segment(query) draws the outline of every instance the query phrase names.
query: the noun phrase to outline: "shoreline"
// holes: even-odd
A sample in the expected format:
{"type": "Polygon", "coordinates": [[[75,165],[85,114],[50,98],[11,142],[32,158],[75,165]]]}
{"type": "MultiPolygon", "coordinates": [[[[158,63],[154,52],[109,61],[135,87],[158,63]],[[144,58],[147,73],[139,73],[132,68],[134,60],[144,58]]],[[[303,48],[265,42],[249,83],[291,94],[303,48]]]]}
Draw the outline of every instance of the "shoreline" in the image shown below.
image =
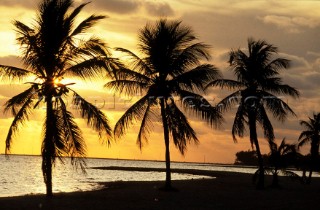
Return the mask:
{"type": "Polygon", "coordinates": [[[98,210],[107,209],[310,209],[320,205],[316,198],[320,193],[320,178],[313,178],[311,185],[303,185],[296,181],[289,180],[289,177],[279,177],[280,184],[283,188],[277,189],[269,187],[271,183],[271,176],[266,176],[266,190],[256,190],[252,182],[252,175],[234,172],[208,171],[202,171],[185,169],[192,173],[215,177],[215,179],[174,180],[172,183],[173,187],[177,188],[178,192],[166,192],[159,190],[164,184],[164,181],[133,181],[127,182],[121,181],[115,182],[101,183],[103,187],[98,190],[66,193],[56,193],[53,198],[48,198],[44,195],[29,195],[13,197],[6,197],[0,198],[0,203],[1,209],[10,210],[19,209],[71,210],[94,209],[98,210]]]}
{"type": "MultiPolygon", "coordinates": [[[[84,159],[95,159],[100,160],[98,159],[107,160],[111,160],[136,161],[157,162],[161,162],[165,163],[165,160],[151,159],[138,159],[116,158],[98,157],[87,157],[84,159]]],[[[206,162],[201,162],[183,161],[171,161],[171,163],[184,163],[197,164],[212,165],[231,166],[240,166],[247,167],[244,165],[238,165],[231,163],[224,163],[206,162]]],[[[23,156],[38,157],[42,157],[39,153],[38,155],[34,154],[7,154],[1,153],[0,156],[9,156],[7,157],[14,156],[23,156]]],[[[70,159],[70,157],[66,156],[62,158],[70,159]]],[[[252,166],[255,167],[257,166],[252,166]]],[[[251,167],[250,165],[249,167],[251,167]]]]}

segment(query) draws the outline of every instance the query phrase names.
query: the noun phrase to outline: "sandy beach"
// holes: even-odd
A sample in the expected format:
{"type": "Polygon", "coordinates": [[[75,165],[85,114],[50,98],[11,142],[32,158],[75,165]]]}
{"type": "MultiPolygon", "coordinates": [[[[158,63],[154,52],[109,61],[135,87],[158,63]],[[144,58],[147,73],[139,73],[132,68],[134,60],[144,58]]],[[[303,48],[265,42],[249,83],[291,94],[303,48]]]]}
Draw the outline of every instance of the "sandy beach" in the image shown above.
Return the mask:
{"type": "MultiPolygon", "coordinates": [[[[52,198],[46,198],[45,195],[29,195],[16,197],[0,198],[0,210],[7,210],[15,209],[24,210],[34,210],[38,209],[53,210],[83,210],[88,209],[92,210],[119,209],[269,209],[318,209],[320,205],[318,199],[320,192],[320,179],[316,178],[313,179],[311,185],[303,185],[296,181],[292,181],[287,177],[280,177],[281,189],[275,189],[270,187],[271,177],[267,177],[266,182],[266,189],[262,191],[258,191],[252,183],[252,175],[239,173],[189,170],[173,170],[174,172],[200,174],[215,177],[211,179],[193,180],[177,181],[173,181],[173,186],[179,190],[176,192],[166,192],[159,190],[163,185],[164,182],[124,182],[102,183],[102,189],[88,192],[58,193],[52,198]]],[[[132,170],[127,167],[122,170],[132,170]]]]}

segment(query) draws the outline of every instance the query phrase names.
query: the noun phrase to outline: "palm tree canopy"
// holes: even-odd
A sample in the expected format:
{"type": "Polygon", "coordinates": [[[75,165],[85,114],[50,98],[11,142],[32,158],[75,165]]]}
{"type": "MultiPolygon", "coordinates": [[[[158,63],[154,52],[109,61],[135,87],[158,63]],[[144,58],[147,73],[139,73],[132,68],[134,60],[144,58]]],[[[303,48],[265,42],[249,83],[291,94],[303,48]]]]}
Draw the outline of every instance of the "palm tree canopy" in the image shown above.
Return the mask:
{"type": "Polygon", "coordinates": [[[53,104],[52,110],[46,109],[47,115],[44,123],[42,152],[50,156],[53,163],[56,157],[60,157],[66,155],[71,155],[71,157],[83,157],[85,154],[85,146],[81,131],[77,125],[73,114],[67,110],[67,106],[63,99],[68,96],[69,91],[73,93],[74,99],[72,102],[83,118],[87,119],[87,124],[99,132],[100,137],[109,141],[112,133],[106,117],[103,113],[73,90],[69,87],[74,83],[66,84],[60,83],[64,77],[71,76],[86,79],[94,78],[102,73],[105,68],[111,74],[110,63],[115,62],[111,58],[106,45],[99,39],[95,37],[88,37],[82,36],[97,22],[105,17],[101,16],[92,15],[85,19],[77,25],[75,23],[78,15],[87,4],[87,3],[82,4],[72,10],[73,4],[73,0],[44,0],[39,6],[39,11],[35,23],[31,27],[19,21],[13,21],[18,35],[17,40],[22,49],[24,69],[10,66],[0,65],[0,75],[4,78],[12,80],[17,79],[28,79],[33,78],[33,82],[24,83],[30,86],[27,90],[11,98],[5,105],[5,111],[10,111],[15,117],[11,125],[6,141],[6,152],[9,152],[11,144],[14,134],[18,132],[19,128],[29,117],[33,109],[38,107],[41,102],[48,104],[53,104]]]}
{"type": "MultiPolygon", "coordinates": [[[[299,137],[299,144],[298,146],[300,147],[306,144],[307,143],[311,143],[312,147],[316,150],[318,148],[319,150],[320,136],[320,113],[316,113],[318,114],[313,114],[313,118],[309,117],[309,120],[307,121],[300,121],[300,123],[305,129],[306,130],[302,131],[299,137]]],[[[314,151],[317,152],[319,151],[314,151]]]]}
{"type": "Polygon", "coordinates": [[[284,121],[289,114],[295,115],[293,111],[289,106],[282,98],[284,96],[290,96],[295,98],[299,97],[299,92],[294,88],[288,85],[284,84],[280,76],[280,71],[289,67],[290,61],[284,58],[275,58],[275,56],[278,52],[278,49],[265,41],[261,40],[256,41],[251,38],[248,41],[248,47],[247,52],[240,49],[236,50],[231,50],[230,55],[229,63],[233,72],[237,79],[237,80],[218,79],[208,84],[207,88],[213,86],[218,86],[222,88],[228,88],[236,91],[235,92],[226,97],[219,103],[218,107],[224,111],[231,109],[233,106],[237,105],[238,107],[232,130],[233,137],[236,142],[236,135],[243,137],[245,130],[245,126],[248,122],[248,113],[256,113],[256,120],[263,128],[265,137],[270,140],[274,139],[273,128],[267,115],[267,111],[270,111],[277,120],[284,121]]]}
{"type": "Polygon", "coordinates": [[[294,160],[297,153],[296,146],[297,145],[286,143],[285,138],[283,138],[283,139],[279,146],[274,142],[272,141],[269,142],[270,151],[269,156],[269,160],[271,164],[279,169],[288,167],[291,163],[292,165],[296,162],[294,160]]]}
{"type": "Polygon", "coordinates": [[[159,116],[159,112],[154,107],[160,106],[161,99],[165,99],[165,111],[168,122],[169,131],[175,144],[179,149],[182,154],[186,147],[186,143],[190,141],[199,142],[187,119],[177,105],[176,100],[178,98],[185,109],[192,111],[212,125],[218,125],[222,119],[219,111],[213,107],[211,107],[206,99],[199,95],[207,83],[220,77],[219,71],[212,64],[200,64],[201,60],[210,58],[208,45],[197,41],[193,31],[188,27],[182,25],[180,21],[169,21],[162,19],[155,24],[148,24],[139,32],[139,43],[138,48],[143,56],[142,58],[130,51],[122,48],[117,49],[125,54],[128,62],[128,68],[123,68],[117,71],[117,80],[107,83],[105,87],[110,87],[121,93],[129,95],[138,95],[143,94],[142,98],[126,111],[124,115],[120,118],[115,127],[115,136],[120,137],[134,120],[141,121],[140,129],[137,142],[141,148],[143,144],[147,139],[147,135],[152,127],[154,117],[159,116]]]}

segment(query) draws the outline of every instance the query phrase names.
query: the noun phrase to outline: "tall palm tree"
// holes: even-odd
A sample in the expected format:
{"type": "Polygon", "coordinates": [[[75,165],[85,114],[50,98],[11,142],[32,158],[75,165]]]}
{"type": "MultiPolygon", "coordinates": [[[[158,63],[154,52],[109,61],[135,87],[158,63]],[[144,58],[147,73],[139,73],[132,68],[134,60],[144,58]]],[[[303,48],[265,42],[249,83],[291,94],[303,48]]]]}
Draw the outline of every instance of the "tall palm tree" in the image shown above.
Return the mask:
{"type": "Polygon", "coordinates": [[[200,95],[204,87],[208,82],[216,79],[220,76],[218,71],[212,64],[200,64],[200,59],[209,59],[208,46],[200,42],[196,42],[196,38],[192,30],[188,27],[184,26],[178,21],[169,21],[162,19],[153,24],[148,24],[139,32],[139,43],[138,48],[144,57],[141,58],[128,50],[120,48],[118,50],[124,53],[128,58],[128,68],[123,68],[116,72],[117,79],[106,84],[106,87],[110,87],[121,93],[133,96],[143,94],[141,98],[126,111],[116,124],[114,131],[115,137],[119,137],[123,135],[132,122],[141,121],[140,127],[137,140],[137,143],[141,149],[147,139],[147,135],[151,130],[155,118],[160,118],[163,127],[165,147],[166,175],[165,189],[171,189],[170,153],[169,148],[170,136],[174,144],[184,155],[188,142],[198,143],[198,139],[195,132],[188,121],[181,109],[190,110],[198,116],[206,120],[210,125],[218,125],[222,119],[220,114],[215,108],[210,106],[207,100],[200,95]],[[182,107],[177,106],[177,99],[180,99],[182,107]]]}
{"type": "Polygon", "coordinates": [[[272,125],[266,111],[270,111],[276,120],[284,121],[289,113],[294,115],[293,111],[285,101],[275,95],[279,93],[281,97],[287,95],[297,98],[299,95],[298,91],[289,85],[283,84],[282,80],[279,76],[279,71],[289,67],[289,60],[282,58],[275,58],[277,54],[278,49],[272,45],[262,40],[255,41],[251,37],[248,41],[248,47],[247,52],[240,49],[230,51],[230,56],[229,63],[234,74],[238,80],[232,80],[222,79],[211,82],[208,86],[218,86],[222,88],[228,88],[236,91],[225,98],[217,105],[224,111],[229,110],[235,105],[237,105],[237,110],[232,129],[232,134],[234,141],[237,141],[236,136],[243,137],[245,132],[245,125],[248,125],[250,133],[250,140],[252,147],[254,146],[258,156],[259,174],[259,180],[257,186],[258,190],[264,188],[264,171],[263,160],[260,149],[257,132],[257,123],[261,125],[266,139],[270,141],[274,141],[274,133],[272,125]]]}
{"type": "Polygon", "coordinates": [[[46,104],[46,114],[45,121],[43,125],[43,137],[41,153],[42,157],[42,168],[47,196],[52,196],[52,166],[58,157],[61,161],[63,156],[72,156],[72,163],[77,164],[83,169],[85,163],[83,158],[86,152],[85,142],[80,128],[76,125],[75,118],[71,112],[67,110],[67,105],[65,100],[69,93],[73,93],[73,98],[72,102],[75,108],[87,122],[87,124],[97,131],[100,137],[109,142],[112,133],[106,117],[100,110],[80,96],[77,92],[69,87],[75,83],[64,84],[61,80],[66,76],[72,76],[84,79],[92,78],[102,73],[102,68],[108,68],[108,51],[102,41],[95,37],[89,38],[81,36],[99,20],[105,17],[92,15],[75,26],[75,22],[78,15],[87,4],[83,4],[70,11],[73,4],[73,0],[43,0],[39,6],[39,13],[35,23],[30,27],[19,21],[15,21],[14,25],[18,34],[17,40],[20,44],[23,51],[23,59],[24,69],[11,66],[0,65],[0,73],[3,78],[12,79],[28,79],[33,78],[33,81],[25,83],[29,88],[7,101],[5,105],[5,112],[10,111],[14,115],[14,119],[10,127],[6,140],[6,153],[10,151],[11,143],[15,134],[29,117],[33,109],[37,108],[41,102],[46,104]]]}
{"type": "Polygon", "coordinates": [[[312,173],[316,168],[320,167],[316,165],[319,164],[319,154],[320,134],[320,113],[316,113],[318,114],[313,114],[313,118],[309,117],[309,121],[300,121],[300,123],[305,129],[306,130],[302,131],[299,137],[299,142],[298,146],[300,147],[306,144],[306,143],[310,143],[311,144],[310,153],[311,157],[310,155],[311,160],[309,176],[307,182],[308,183],[312,182],[311,181],[312,173]]]}

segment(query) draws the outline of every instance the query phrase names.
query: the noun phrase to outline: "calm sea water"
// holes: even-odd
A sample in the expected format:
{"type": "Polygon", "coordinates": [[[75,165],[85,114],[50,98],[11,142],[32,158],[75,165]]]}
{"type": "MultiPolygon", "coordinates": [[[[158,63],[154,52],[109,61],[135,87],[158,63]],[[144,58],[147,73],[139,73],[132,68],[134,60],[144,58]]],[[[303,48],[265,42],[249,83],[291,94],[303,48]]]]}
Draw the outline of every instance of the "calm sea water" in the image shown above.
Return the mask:
{"type": "MultiPolygon", "coordinates": [[[[140,172],[134,171],[106,170],[93,169],[89,167],[104,167],[117,166],[126,167],[165,168],[165,162],[148,161],[126,160],[94,159],[87,159],[87,174],[83,174],[81,170],[75,170],[68,161],[66,158],[65,164],[61,164],[58,160],[53,172],[53,192],[67,192],[97,189],[102,186],[98,183],[104,182],[123,181],[148,181],[165,180],[165,172],[140,172]]],[[[42,175],[41,166],[41,157],[37,156],[15,156],[11,155],[8,159],[4,155],[0,155],[0,166],[1,170],[0,177],[0,197],[4,197],[31,194],[45,194],[45,186],[42,175]]],[[[223,166],[210,164],[184,163],[172,163],[172,168],[209,170],[218,171],[232,171],[246,173],[253,173],[257,169],[251,168],[223,166]]],[[[175,180],[211,178],[211,177],[172,173],[172,179],[175,180]]]]}

